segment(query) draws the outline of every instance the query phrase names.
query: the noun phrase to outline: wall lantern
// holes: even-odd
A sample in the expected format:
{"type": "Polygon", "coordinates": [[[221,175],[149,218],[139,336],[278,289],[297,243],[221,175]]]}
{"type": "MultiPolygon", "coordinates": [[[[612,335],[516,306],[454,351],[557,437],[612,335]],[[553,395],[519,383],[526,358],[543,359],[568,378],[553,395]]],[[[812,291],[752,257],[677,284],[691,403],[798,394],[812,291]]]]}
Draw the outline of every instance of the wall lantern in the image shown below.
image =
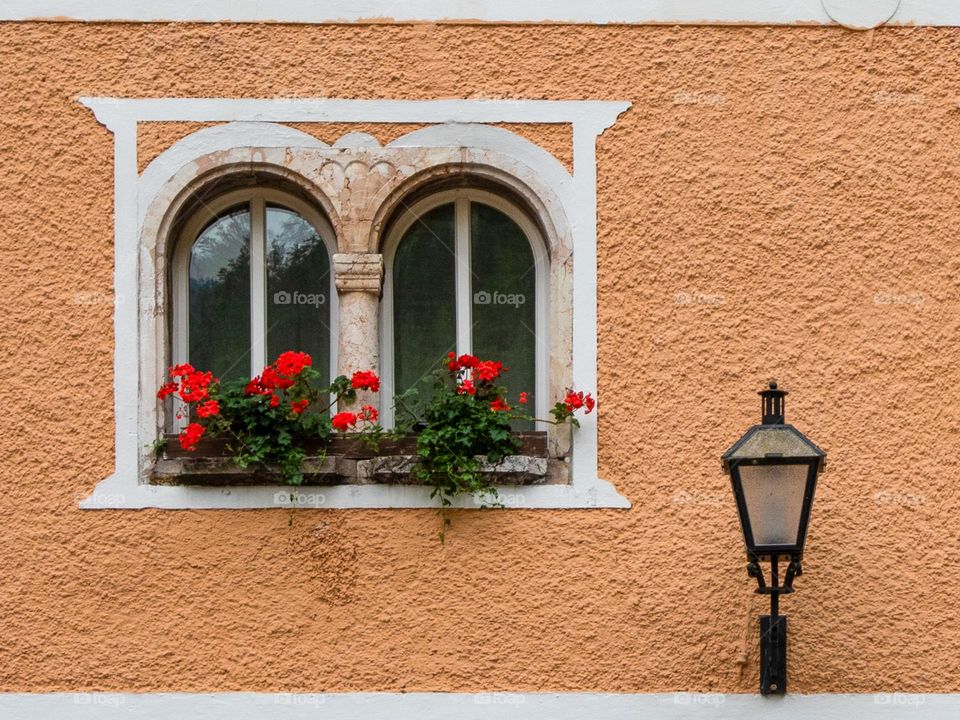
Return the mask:
{"type": "Polygon", "coordinates": [[[786,424],[784,411],[786,391],[777,388],[777,382],[771,382],[768,388],[760,392],[762,399],[762,421],[748,430],[722,457],[723,470],[730,475],[748,558],[747,574],[758,581],[757,593],[770,595],[771,615],[760,617],[760,692],[764,695],[786,693],[786,667],[787,618],[779,615],[779,595],[793,592],[793,579],[802,573],[801,560],[818,475],[825,469],[826,454],[793,426],[786,424]],[[782,557],[789,561],[783,583],[779,585],[779,563],[782,557]],[[770,560],[770,583],[766,584],[760,564],[764,560],[770,560]]]}

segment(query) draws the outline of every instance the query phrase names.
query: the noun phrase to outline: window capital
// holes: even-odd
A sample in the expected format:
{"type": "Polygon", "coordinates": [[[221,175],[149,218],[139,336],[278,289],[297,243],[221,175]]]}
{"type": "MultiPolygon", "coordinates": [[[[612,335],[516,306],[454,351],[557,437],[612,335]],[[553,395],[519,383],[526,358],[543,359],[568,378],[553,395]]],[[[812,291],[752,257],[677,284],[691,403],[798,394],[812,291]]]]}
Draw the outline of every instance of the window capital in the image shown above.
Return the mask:
{"type": "Polygon", "coordinates": [[[384,269],[383,256],[378,253],[335,253],[333,259],[336,289],[341,292],[365,292],[379,295],[382,286],[384,269]]]}

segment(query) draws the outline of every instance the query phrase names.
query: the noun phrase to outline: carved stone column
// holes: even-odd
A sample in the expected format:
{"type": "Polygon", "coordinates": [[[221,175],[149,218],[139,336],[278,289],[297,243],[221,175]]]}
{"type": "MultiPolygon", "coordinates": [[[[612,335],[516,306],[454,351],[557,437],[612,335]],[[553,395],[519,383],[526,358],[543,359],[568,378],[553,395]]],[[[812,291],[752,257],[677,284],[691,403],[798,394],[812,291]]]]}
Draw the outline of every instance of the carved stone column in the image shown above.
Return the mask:
{"type": "MultiPolygon", "coordinates": [[[[383,278],[383,259],[381,254],[367,253],[335,253],[333,257],[335,281],[339,296],[339,322],[338,375],[349,375],[358,370],[373,370],[379,374],[379,304],[383,278]]],[[[374,405],[379,408],[379,397],[376,393],[360,392],[359,403],[374,405]]]]}

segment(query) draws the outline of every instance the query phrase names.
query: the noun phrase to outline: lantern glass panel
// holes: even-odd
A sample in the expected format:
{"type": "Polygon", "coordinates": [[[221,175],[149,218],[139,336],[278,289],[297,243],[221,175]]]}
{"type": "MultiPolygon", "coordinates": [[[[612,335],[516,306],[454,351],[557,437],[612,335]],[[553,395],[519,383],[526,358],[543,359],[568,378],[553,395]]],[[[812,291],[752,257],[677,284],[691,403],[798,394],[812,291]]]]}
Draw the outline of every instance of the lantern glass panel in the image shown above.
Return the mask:
{"type": "Polygon", "coordinates": [[[739,470],[744,498],[755,545],[760,546],[793,545],[797,544],[809,468],[806,463],[798,464],[784,464],[740,465],[739,470]]]}

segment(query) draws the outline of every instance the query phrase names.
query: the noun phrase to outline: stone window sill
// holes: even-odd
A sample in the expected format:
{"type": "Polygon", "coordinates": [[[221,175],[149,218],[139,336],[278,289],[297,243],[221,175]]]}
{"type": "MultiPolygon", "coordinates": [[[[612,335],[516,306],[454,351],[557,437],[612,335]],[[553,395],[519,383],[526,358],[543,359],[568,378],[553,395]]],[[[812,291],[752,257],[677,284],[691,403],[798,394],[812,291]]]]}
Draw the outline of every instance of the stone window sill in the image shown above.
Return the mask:
{"type": "MultiPolygon", "coordinates": [[[[338,436],[326,442],[319,442],[306,448],[307,456],[303,463],[304,486],[366,485],[373,484],[417,485],[410,472],[416,461],[416,436],[381,441],[376,452],[356,437],[338,436]]],[[[162,455],[158,458],[150,476],[150,485],[219,486],[281,485],[277,473],[268,467],[241,468],[232,459],[223,439],[202,440],[195,451],[184,451],[179,446],[176,436],[168,436],[162,455]]],[[[567,463],[560,459],[548,457],[546,432],[524,432],[515,434],[522,443],[518,453],[495,464],[484,461],[484,468],[495,484],[518,485],[566,484],[569,476],[567,463]]]]}

